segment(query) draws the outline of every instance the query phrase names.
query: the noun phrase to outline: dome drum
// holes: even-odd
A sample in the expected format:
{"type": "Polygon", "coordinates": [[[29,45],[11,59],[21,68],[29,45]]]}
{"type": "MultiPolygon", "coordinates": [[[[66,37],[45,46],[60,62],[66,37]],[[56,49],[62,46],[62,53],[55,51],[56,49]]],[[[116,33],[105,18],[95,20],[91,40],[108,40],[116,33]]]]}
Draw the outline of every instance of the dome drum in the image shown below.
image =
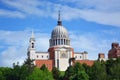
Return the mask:
{"type": "Polygon", "coordinates": [[[50,47],[55,46],[67,45],[70,46],[70,40],[68,39],[50,39],[50,47]]]}

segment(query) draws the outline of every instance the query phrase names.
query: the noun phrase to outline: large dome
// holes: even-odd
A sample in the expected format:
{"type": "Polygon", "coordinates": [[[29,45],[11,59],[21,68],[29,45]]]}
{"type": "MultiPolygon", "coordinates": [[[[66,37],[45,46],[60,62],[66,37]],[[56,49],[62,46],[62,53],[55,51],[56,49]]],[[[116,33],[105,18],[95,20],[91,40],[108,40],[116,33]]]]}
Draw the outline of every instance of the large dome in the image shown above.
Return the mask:
{"type": "Polygon", "coordinates": [[[62,26],[62,21],[60,19],[60,14],[59,12],[58,20],[58,24],[57,25],[53,30],[51,36],[50,43],[50,47],[59,46],[68,46],[69,48],[70,44],[70,40],[69,38],[68,31],[64,28],[66,27],[62,26]]]}
{"type": "Polygon", "coordinates": [[[61,25],[57,25],[53,30],[51,36],[51,38],[55,38],[53,39],[58,38],[58,39],[65,38],[69,38],[68,33],[68,31],[61,25]]]}

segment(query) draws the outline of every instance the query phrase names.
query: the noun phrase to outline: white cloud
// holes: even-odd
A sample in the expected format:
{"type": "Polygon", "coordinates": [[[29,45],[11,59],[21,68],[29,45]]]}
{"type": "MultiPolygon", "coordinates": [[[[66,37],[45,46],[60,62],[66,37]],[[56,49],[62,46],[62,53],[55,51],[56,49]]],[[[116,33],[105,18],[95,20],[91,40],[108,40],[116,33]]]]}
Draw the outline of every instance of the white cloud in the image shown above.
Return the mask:
{"type": "Polygon", "coordinates": [[[22,63],[25,59],[26,57],[27,47],[28,43],[27,45],[28,41],[27,40],[29,33],[28,31],[8,31],[0,30],[0,33],[3,33],[1,34],[0,35],[0,42],[3,47],[4,48],[0,49],[1,53],[0,54],[0,66],[13,66],[11,65],[15,62],[20,62],[21,65],[22,63]]]}
{"type": "Polygon", "coordinates": [[[120,11],[120,4],[119,6],[120,1],[118,0],[91,0],[93,1],[85,0],[61,0],[59,1],[64,2],[69,5],[71,4],[72,5],[75,7],[85,9],[92,9],[100,11],[110,12],[113,11],[111,12],[116,11],[120,11]]]}
{"type": "Polygon", "coordinates": [[[9,17],[10,17],[14,18],[12,17],[17,18],[25,18],[25,14],[22,13],[18,11],[12,11],[1,9],[0,10],[0,16],[9,17]]]}
{"type": "Polygon", "coordinates": [[[25,30],[27,31],[10,31],[0,30],[0,33],[3,33],[1,34],[0,35],[0,39],[1,43],[2,41],[9,45],[21,45],[21,46],[26,44],[25,41],[28,37],[28,32],[30,31],[25,30]]]}
{"type": "MultiPolygon", "coordinates": [[[[36,45],[37,43],[36,47],[38,51],[42,51],[43,53],[43,51],[47,52],[49,47],[49,39],[50,39],[48,34],[42,33],[40,33],[40,37],[37,37],[36,40],[36,45]]],[[[36,33],[36,35],[37,35],[37,34],[36,33]]]]}
{"type": "MultiPolygon", "coordinates": [[[[45,17],[44,13],[46,13],[42,11],[44,10],[40,8],[44,5],[41,3],[45,3],[44,2],[36,0],[32,1],[34,0],[24,0],[26,1],[20,0],[15,0],[17,1],[13,0],[15,1],[6,0],[1,1],[6,4],[12,8],[14,8],[18,11],[28,15],[35,15],[40,16],[44,15],[45,17]]],[[[44,6],[45,8],[45,5],[44,6]]]]}
{"type": "Polygon", "coordinates": [[[116,42],[120,41],[115,37],[115,34],[114,37],[109,37],[111,38],[105,37],[103,36],[107,34],[101,33],[102,34],[97,34],[93,32],[91,32],[87,33],[87,32],[84,34],[80,34],[72,32],[70,35],[71,39],[71,44],[75,51],[80,52],[87,51],[88,53],[88,58],[94,60],[98,58],[98,53],[105,53],[107,59],[108,50],[112,49],[111,48],[111,43],[114,41],[118,41],[116,42]]]}
{"type": "Polygon", "coordinates": [[[1,64],[0,66],[12,66],[13,63],[19,62],[21,65],[23,63],[26,57],[26,51],[25,46],[22,46],[22,48],[19,44],[19,46],[10,46],[7,48],[5,49],[7,50],[2,51],[2,53],[0,54],[1,56],[1,60],[0,58],[1,62],[0,60],[1,64]]]}
{"type": "Polygon", "coordinates": [[[82,10],[84,11],[80,11],[81,17],[82,18],[88,21],[95,22],[100,24],[111,25],[116,26],[120,26],[120,19],[119,21],[120,18],[120,14],[119,16],[120,12],[113,13],[115,12],[111,13],[99,12],[98,11],[90,10],[82,10]]]}
{"type": "Polygon", "coordinates": [[[95,0],[90,1],[88,0],[72,0],[62,1],[64,0],[57,1],[60,3],[56,3],[51,1],[52,2],[45,0],[47,1],[31,0],[24,0],[26,1],[20,0],[13,0],[15,1],[7,0],[3,0],[2,2],[6,4],[12,8],[14,8],[21,13],[28,15],[35,15],[39,16],[44,17],[50,16],[56,19],[57,17],[57,11],[60,9],[61,10],[63,14],[62,16],[63,18],[61,19],[66,20],[80,19],[81,18],[88,21],[95,22],[101,24],[109,25],[118,26],[120,27],[120,4],[119,6],[120,1],[118,0],[99,0],[101,1],[95,0]],[[74,6],[70,6],[72,5],[74,4],[74,6]],[[71,5],[68,4],[71,3],[71,5]],[[68,2],[66,3],[63,2],[68,2]]]}
{"type": "MultiPolygon", "coordinates": [[[[8,31],[0,30],[0,33],[3,33],[1,34],[0,35],[0,40],[1,46],[0,53],[1,51],[0,56],[0,66],[12,66],[13,63],[16,62],[14,63],[19,62],[21,65],[27,57],[27,50],[29,43],[29,39],[31,35],[31,32],[29,30],[21,31],[8,31]]],[[[36,42],[36,51],[47,51],[47,50],[49,46],[49,35],[45,33],[36,32],[35,34],[36,42]]]]}

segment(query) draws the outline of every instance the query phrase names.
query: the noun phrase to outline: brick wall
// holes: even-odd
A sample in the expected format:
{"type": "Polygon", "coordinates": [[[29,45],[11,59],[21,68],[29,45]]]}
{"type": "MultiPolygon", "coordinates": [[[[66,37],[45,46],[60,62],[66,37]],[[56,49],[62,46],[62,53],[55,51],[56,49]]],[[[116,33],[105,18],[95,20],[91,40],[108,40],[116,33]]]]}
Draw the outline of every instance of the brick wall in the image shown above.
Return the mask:
{"type": "Polygon", "coordinates": [[[53,60],[35,60],[35,62],[36,66],[40,68],[43,64],[45,64],[49,71],[50,70],[51,71],[53,67],[53,60]]]}

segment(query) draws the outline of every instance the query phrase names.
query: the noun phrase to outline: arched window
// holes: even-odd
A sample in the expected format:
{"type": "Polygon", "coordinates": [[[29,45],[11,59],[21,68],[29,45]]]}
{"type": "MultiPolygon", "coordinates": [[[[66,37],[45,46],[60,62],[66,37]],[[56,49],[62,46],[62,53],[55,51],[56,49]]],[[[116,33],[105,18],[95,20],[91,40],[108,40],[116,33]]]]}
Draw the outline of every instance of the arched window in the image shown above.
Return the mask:
{"type": "Polygon", "coordinates": [[[37,57],[38,59],[38,54],[37,57]]]}
{"type": "Polygon", "coordinates": [[[80,60],[82,58],[80,55],[80,60]]]}
{"type": "Polygon", "coordinates": [[[60,39],[58,39],[58,45],[60,45],[60,39]]]}
{"type": "Polygon", "coordinates": [[[56,40],[56,46],[57,44],[57,38],[56,40]]]}
{"type": "Polygon", "coordinates": [[[32,43],[32,48],[34,48],[34,43],[32,43]]]}
{"type": "Polygon", "coordinates": [[[64,45],[66,45],[65,38],[64,40],[64,45]]]}
{"type": "Polygon", "coordinates": [[[61,39],[61,46],[63,43],[63,39],[61,39]]]}
{"type": "Polygon", "coordinates": [[[55,40],[53,40],[53,45],[55,45],[55,40]]]}

